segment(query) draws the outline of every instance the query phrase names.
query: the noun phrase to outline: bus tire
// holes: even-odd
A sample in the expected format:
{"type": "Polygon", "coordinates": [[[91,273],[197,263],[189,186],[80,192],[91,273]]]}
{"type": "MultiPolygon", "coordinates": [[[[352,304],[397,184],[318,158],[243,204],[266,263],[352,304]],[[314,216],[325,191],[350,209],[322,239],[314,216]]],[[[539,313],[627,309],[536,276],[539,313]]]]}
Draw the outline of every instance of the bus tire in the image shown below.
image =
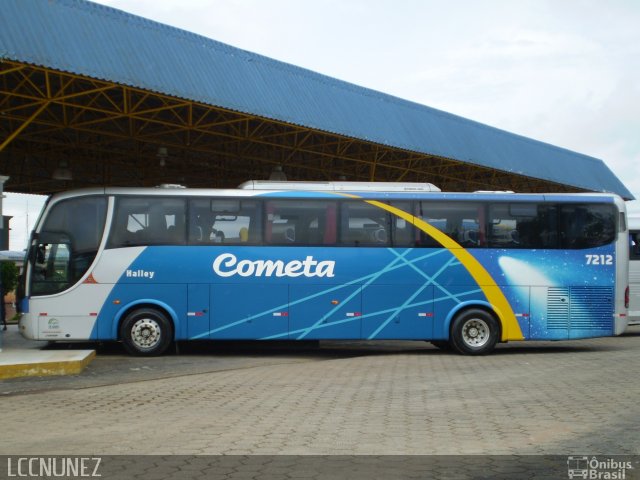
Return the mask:
{"type": "Polygon", "coordinates": [[[166,314],[159,310],[152,308],[139,308],[128,313],[121,323],[120,328],[120,338],[126,351],[132,355],[143,356],[155,356],[160,355],[165,352],[171,343],[172,339],[172,325],[166,314]]]}
{"type": "Polygon", "coordinates": [[[451,346],[459,353],[467,355],[481,355],[490,353],[494,348],[499,338],[500,332],[500,327],[498,322],[492,314],[482,309],[469,309],[460,313],[453,319],[451,330],[451,346]]]}

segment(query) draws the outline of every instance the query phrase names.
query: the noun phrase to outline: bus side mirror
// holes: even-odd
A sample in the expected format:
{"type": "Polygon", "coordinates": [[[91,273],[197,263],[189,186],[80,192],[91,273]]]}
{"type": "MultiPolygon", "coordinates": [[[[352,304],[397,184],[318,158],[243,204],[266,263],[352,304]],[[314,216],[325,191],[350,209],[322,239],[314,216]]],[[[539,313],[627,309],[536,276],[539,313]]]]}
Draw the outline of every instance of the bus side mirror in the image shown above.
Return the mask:
{"type": "Polygon", "coordinates": [[[38,249],[34,246],[32,246],[29,250],[28,258],[28,262],[31,264],[34,264],[37,258],[37,251],[38,249]]]}
{"type": "Polygon", "coordinates": [[[36,258],[35,259],[35,263],[40,263],[40,264],[45,262],[46,244],[39,244],[37,248],[38,249],[35,249],[36,258]]]}

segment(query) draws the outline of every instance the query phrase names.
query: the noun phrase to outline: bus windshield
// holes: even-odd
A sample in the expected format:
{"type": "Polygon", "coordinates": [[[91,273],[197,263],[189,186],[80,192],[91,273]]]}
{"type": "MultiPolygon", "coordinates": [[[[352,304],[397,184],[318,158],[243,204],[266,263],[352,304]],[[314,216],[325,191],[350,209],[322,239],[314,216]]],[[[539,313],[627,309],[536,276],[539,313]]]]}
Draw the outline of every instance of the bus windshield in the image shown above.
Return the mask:
{"type": "Polygon", "coordinates": [[[31,278],[31,295],[45,295],[64,291],[82,278],[95,258],[102,238],[106,214],[106,197],[82,197],[59,202],[54,205],[48,214],[39,233],[35,237],[29,252],[29,261],[33,266],[31,278]]]}

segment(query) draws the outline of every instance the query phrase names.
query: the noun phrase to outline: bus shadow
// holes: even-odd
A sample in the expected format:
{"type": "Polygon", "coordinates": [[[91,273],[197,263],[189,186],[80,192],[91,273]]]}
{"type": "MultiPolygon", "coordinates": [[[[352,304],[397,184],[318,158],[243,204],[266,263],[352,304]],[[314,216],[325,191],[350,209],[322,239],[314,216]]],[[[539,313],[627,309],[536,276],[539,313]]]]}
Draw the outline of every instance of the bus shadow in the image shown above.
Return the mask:
{"type": "Polygon", "coordinates": [[[174,353],[178,355],[203,355],[230,356],[301,356],[317,358],[335,358],[356,356],[401,354],[431,351],[439,351],[426,342],[404,341],[382,342],[348,341],[258,341],[218,341],[178,342],[174,353]]]}
{"type": "Polygon", "coordinates": [[[537,341],[519,345],[500,345],[489,355],[529,355],[557,353],[566,353],[609,352],[630,351],[637,350],[637,346],[620,344],[609,344],[587,345],[577,343],[573,344],[568,343],[556,344],[538,344],[537,341]]]}
{"type": "MultiPolygon", "coordinates": [[[[361,356],[418,354],[431,355],[458,355],[454,350],[437,348],[427,341],[392,340],[386,341],[347,341],[343,340],[315,341],[285,341],[231,340],[225,341],[213,340],[176,342],[163,356],[167,357],[204,357],[208,356],[225,357],[267,357],[290,356],[313,358],[333,358],[361,356]]],[[[550,342],[516,342],[498,345],[490,355],[511,355],[557,353],[568,353],[631,350],[639,348],[634,344],[615,342],[616,338],[631,338],[640,337],[640,329],[628,331],[619,337],[612,338],[605,342],[592,343],[597,339],[550,342]]],[[[49,344],[42,349],[49,350],[64,350],[89,349],[96,350],[97,355],[102,357],[129,356],[120,342],[57,342],[49,344]]]]}
{"type": "Polygon", "coordinates": [[[534,343],[529,343],[516,346],[512,345],[500,345],[490,354],[503,356],[508,355],[531,355],[557,353],[565,354],[583,352],[591,352],[607,350],[616,350],[619,348],[604,348],[601,346],[569,345],[537,345],[534,343]]]}
{"type": "Polygon", "coordinates": [[[640,325],[635,325],[633,326],[629,326],[625,332],[620,336],[622,337],[640,337],[640,325]]]}
{"type": "MultiPolygon", "coordinates": [[[[329,357],[334,358],[338,357],[371,355],[444,352],[432,346],[428,341],[319,341],[315,340],[305,341],[294,340],[290,341],[229,340],[199,340],[193,341],[175,342],[163,356],[193,356],[197,357],[210,356],[284,356],[329,357]]],[[[89,349],[96,350],[97,355],[102,357],[123,356],[130,356],[120,342],[53,342],[42,348],[46,350],[66,350],[89,349]]]]}

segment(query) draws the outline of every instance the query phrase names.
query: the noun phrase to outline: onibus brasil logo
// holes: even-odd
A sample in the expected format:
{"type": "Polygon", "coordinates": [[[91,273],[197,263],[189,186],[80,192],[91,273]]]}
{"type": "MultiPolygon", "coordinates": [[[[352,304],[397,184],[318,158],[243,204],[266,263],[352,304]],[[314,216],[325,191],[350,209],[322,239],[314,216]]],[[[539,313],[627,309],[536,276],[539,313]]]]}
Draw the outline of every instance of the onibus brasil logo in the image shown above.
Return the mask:
{"type": "Polygon", "coordinates": [[[627,470],[633,470],[632,462],[617,460],[612,458],[600,459],[595,456],[591,457],[587,456],[569,456],[567,460],[568,472],[569,479],[578,478],[587,479],[610,480],[626,480],[627,470]]]}

